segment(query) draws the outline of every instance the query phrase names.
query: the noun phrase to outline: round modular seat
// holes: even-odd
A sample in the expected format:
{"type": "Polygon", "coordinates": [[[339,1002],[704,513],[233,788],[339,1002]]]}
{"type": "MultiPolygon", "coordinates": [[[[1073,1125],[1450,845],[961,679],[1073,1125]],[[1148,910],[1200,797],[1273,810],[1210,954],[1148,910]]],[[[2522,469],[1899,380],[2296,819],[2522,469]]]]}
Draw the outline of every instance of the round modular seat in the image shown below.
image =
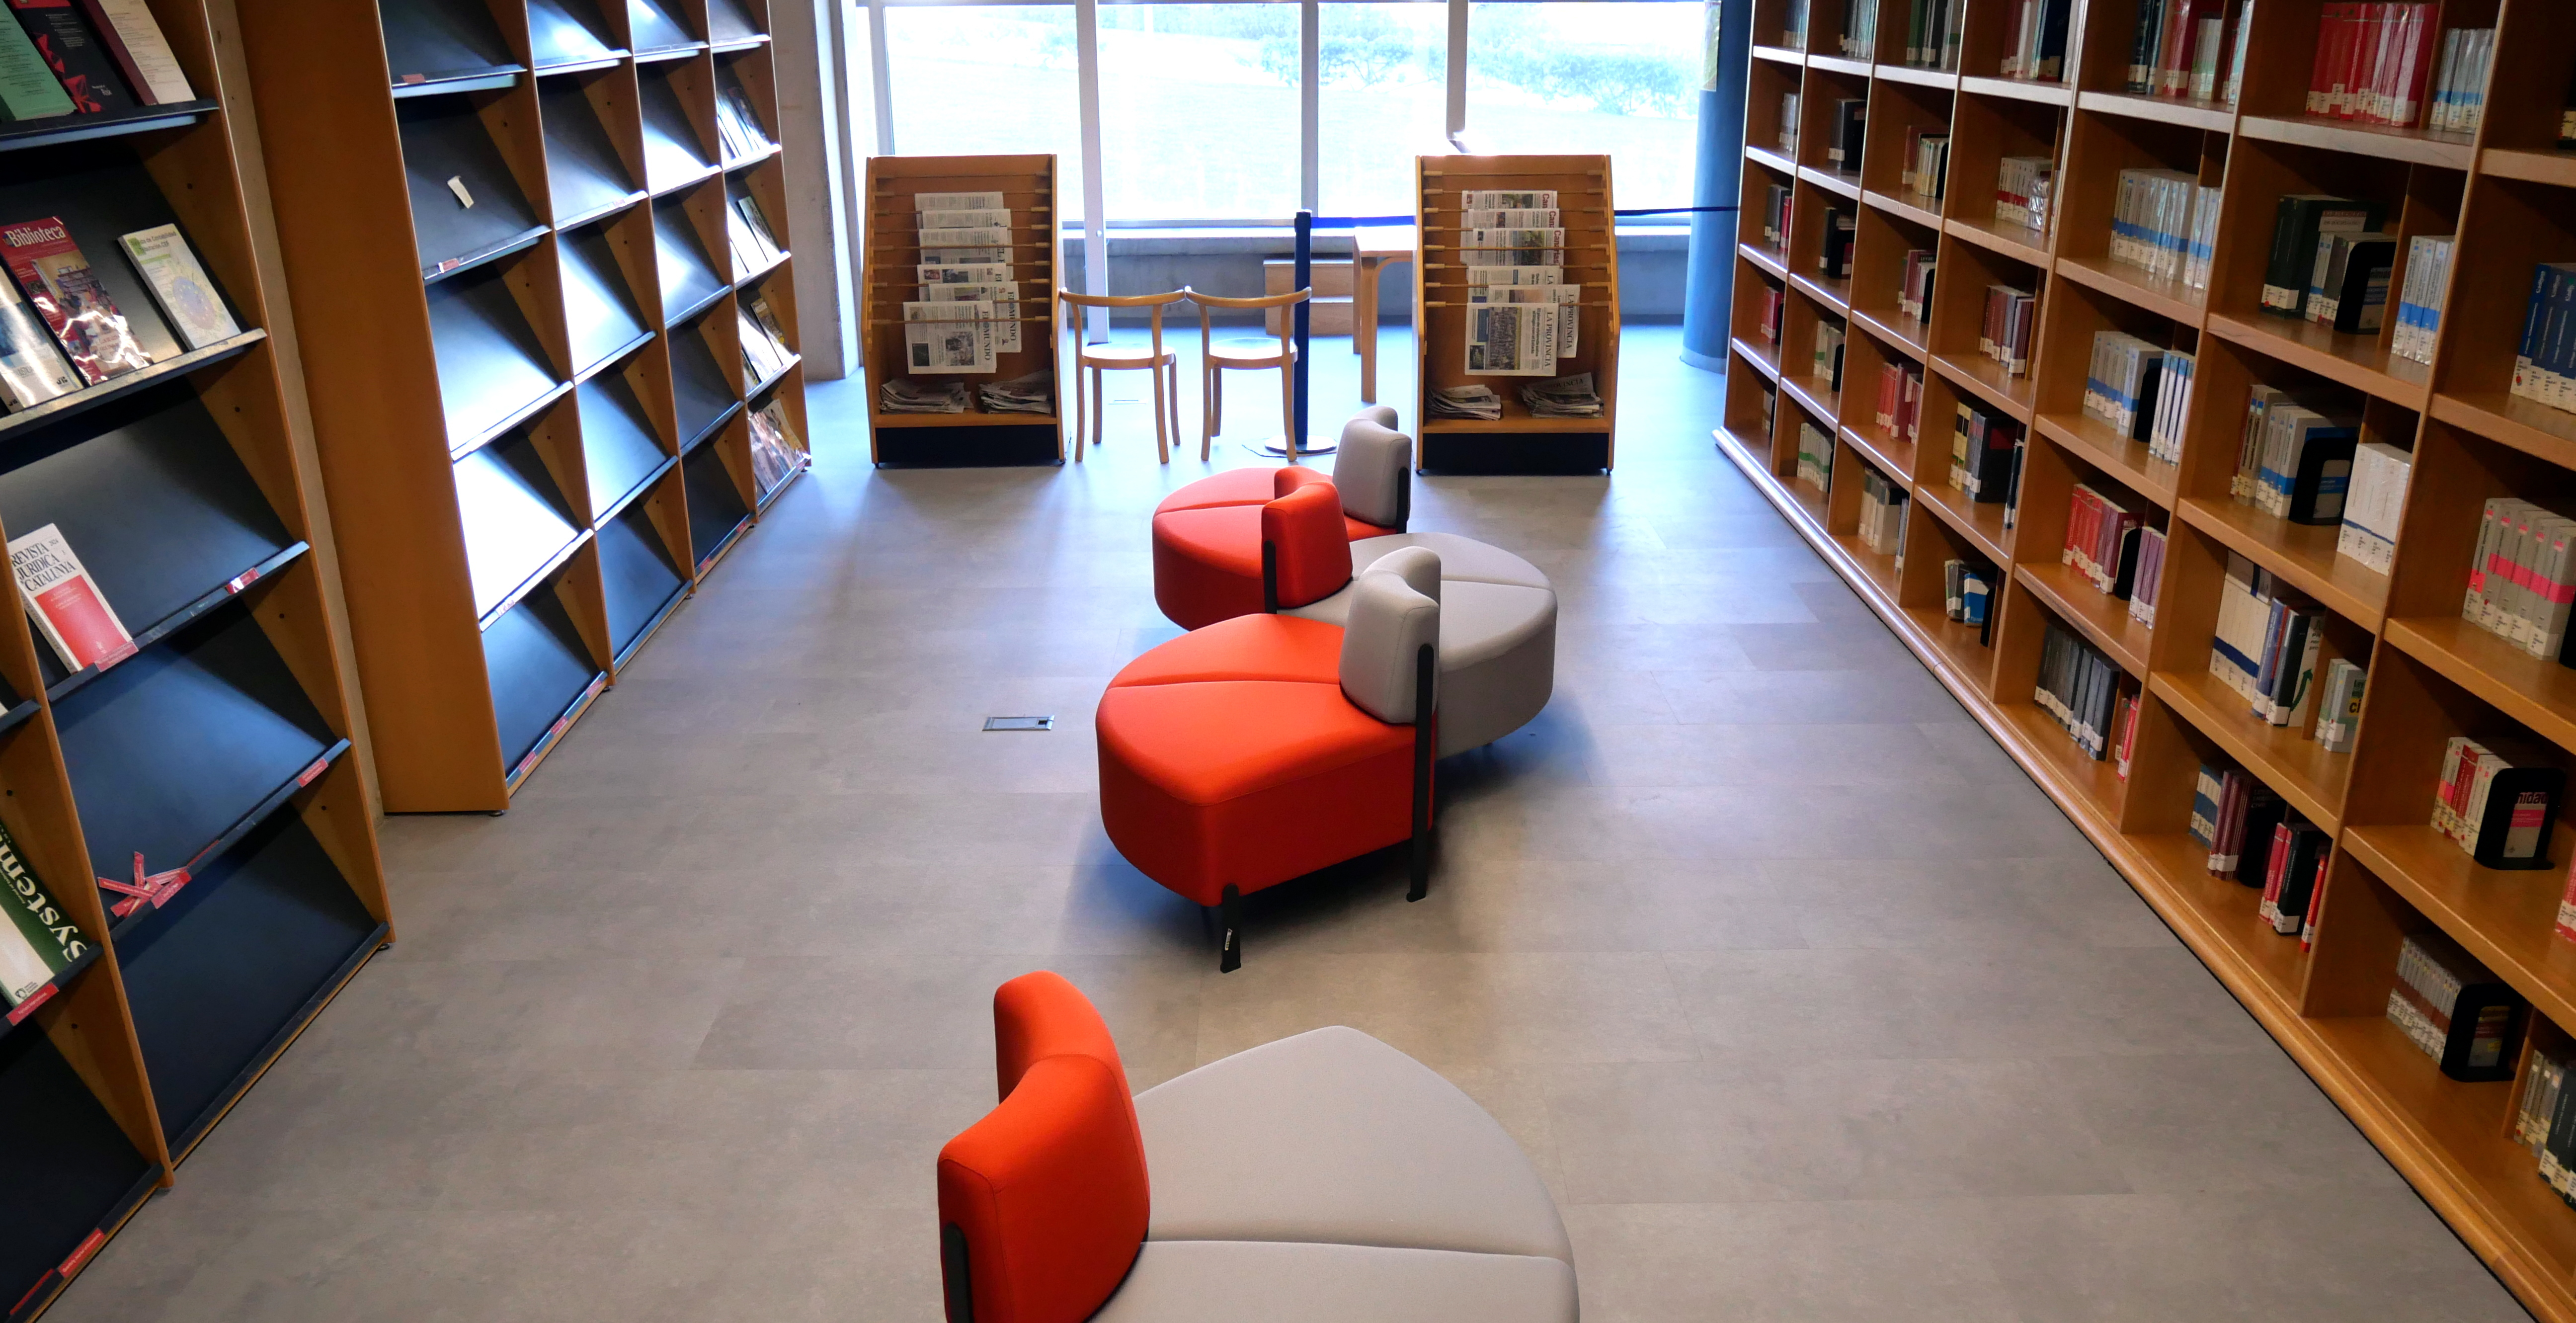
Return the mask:
{"type": "Polygon", "coordinates": [[[1394,411],[1374,405],[1346,424],[1331,474],[1303,465],[1232,470],[1191,482],[1163,499],[1152,519],[1153,570],[1158,607],[1175,623],[1191,629],[1264,610],[1261,555],[1263,508],[1309,486],[1330,485],[1338,499],[1340,535],[1346,542],[1404,532],[1409,515],[1412,442],[1394,428],[1394,411]]]}
{"type": "MultiPolygon", "coordinates": [[[[1441,689],[1438,752],[1443,757],[1487,744],[1508,735],[1536,717],[1552,696],[1558,600],[1546,575],[1522,557],[1454,533],[1422,532],[1369,538],[1349,544],[1354,580],[1390,553],[1406,547],[1421,547],[1439,557],[1440,634],[1438,651],[1441,689]]],[[[1282,608],[1282,614],[1336,624],[1346,621],[1352,590],[1347,586],[1314,603],[1282,608]]]]}

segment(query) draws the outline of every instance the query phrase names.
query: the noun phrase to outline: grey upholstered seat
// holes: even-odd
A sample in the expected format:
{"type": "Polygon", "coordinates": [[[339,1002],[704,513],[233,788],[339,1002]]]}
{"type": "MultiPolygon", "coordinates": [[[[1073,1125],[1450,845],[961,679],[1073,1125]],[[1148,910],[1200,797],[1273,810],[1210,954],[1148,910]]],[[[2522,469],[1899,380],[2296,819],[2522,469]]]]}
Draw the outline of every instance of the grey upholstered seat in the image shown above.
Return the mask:
{"type": "MultiPolygon", "coordinates": [[[[1520,557],[1468,538],[1446,533],[1410,533],[1363,539],[1351,544],[1354,582],[1381,558],[1403,548],[1419,547],[1439,554],[1441,584],[1439,755],[1445,756],[1482,746],[1513,732],[1535,717],[1552,697],[1557,602],[1546,576],[1520,557]]],[[[1282,612],[1337,624],[1346,623],[1353,588],[1348,586],[1322,600],[1282,612]]]]}
{"type": "MultiPolygon", "coordinates": [[[[1535,1258],[1572,1264],[1572,1249],[1550,1195],[1526,1156],[1500,1125],[1455,1086],[1404,1054],[1355,1029],[1332,1026],[1272,1042],[1189,1072],[1135,1097],[1151,1190],[1148,1256],[1159,1242],[1226,1241],[1322,1242],[1535,1258]]],[[[1495,1318],[1553,1318],[1542,1313],[1486,1315],[1495,1318]]],[[[1479,1317],[1473,1314],[1424,1314],[1415,1317],[1479,1317]]]]}
{"type": "Polygon", "coordinates": [[[1399,1249],[1318,1243],[1148,1240],[1116,1293],[1094,1317],[1092,1323],[1576,1323],[1578,1308],[1576,1278],[1571,1266],[1554,1258],[1399,1249]]]}

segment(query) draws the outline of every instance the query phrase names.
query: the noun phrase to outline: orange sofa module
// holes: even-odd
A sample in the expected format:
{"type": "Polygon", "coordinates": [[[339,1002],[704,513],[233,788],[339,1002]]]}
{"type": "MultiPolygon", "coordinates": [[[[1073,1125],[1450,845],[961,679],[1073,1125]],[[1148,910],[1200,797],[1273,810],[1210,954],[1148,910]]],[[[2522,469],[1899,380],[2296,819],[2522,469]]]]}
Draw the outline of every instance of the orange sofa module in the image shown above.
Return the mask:
{"type": "Polygon", "coordinates": [[[1578,1291],[1570,1243],[1548,1191],[1525,1155],[1493,1119],[1446,1080],[1388,1045],[1347,1027],[1318,1028],[1202,1066],[1139,1095],[1131,1094],[1114,1041],[1091,1003],[1061,976],[1041,970],[1004,983],[994,999],[1000,1105],[941,1149],[936,1170],[947,1323],[1199,1323],[1216,1318],[1301,1323],[1574,1323],[1578,1291]]]}
{"type": "Polygon", "coordinates": [[[1191,629],[1264,610],[1262,555],[1265,509],[1307,488],[1321,486],[1332,492],[1332,523],[1344,543],[1403,532],[1409,518],[1411,439],[1392,430],[1393,411],[1380,406],[1346,424],[1332,475],[1296,464],[1276,469],[1230,470],[1189,484],[1171,494],[1157,508],[1152,525],[1153,563],[1157,605],[1175,623],[1191,629]]]}

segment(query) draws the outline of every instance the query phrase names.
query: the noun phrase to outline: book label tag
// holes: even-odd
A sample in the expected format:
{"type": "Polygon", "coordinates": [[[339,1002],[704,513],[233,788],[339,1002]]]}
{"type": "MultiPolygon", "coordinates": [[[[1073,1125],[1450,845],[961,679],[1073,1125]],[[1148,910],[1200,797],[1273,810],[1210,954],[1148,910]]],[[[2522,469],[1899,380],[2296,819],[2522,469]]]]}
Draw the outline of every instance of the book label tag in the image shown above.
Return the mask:
{"type": "Polygon", "coordinates": [[[104,1245],[107,1237],[103,1229],[93,1229],[64,1261],[56,1271],[62,1277],[67,1279],[75,1275],[88,1260],[104,1245]]]}
{"type": "Polygon", "coordinates": [[[229,581],[226,586],[228,594],[238,594],[262,577],[260,570],[255,567],[245,571],[240,575],[229,581]]]}
{"type": "Polygon", "coordinates": [[[447,188],[457,197],[463,207],[470,209],[476,205],[475,200],[467,188],[461,176],[453,176],[446,183],[447,188]]]}
{"type": "Polygon", "coordinates": [[[309,766],[299,773],[296,782],[299,788],[308,786],[326,770],[329,764],[328,757],[318,758],[309,766]]]}

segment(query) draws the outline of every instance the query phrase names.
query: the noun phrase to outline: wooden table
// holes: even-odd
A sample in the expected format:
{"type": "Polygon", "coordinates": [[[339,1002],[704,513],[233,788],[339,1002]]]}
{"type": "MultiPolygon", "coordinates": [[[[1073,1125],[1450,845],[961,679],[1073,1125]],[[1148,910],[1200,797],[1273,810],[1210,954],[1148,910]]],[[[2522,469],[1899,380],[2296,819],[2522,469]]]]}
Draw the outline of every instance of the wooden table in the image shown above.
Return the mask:
{"type": "Polygon", "coordinates": [[[1379,305],[1378,276],[1382,268],[1390,263],[1414,261],[1418,234],[1412,226],[1362,226],[1354,231],[1353,349],[1361,358],[1360,399],[1367,403],[1375,403],[1377,331],[1379,305]]]}

